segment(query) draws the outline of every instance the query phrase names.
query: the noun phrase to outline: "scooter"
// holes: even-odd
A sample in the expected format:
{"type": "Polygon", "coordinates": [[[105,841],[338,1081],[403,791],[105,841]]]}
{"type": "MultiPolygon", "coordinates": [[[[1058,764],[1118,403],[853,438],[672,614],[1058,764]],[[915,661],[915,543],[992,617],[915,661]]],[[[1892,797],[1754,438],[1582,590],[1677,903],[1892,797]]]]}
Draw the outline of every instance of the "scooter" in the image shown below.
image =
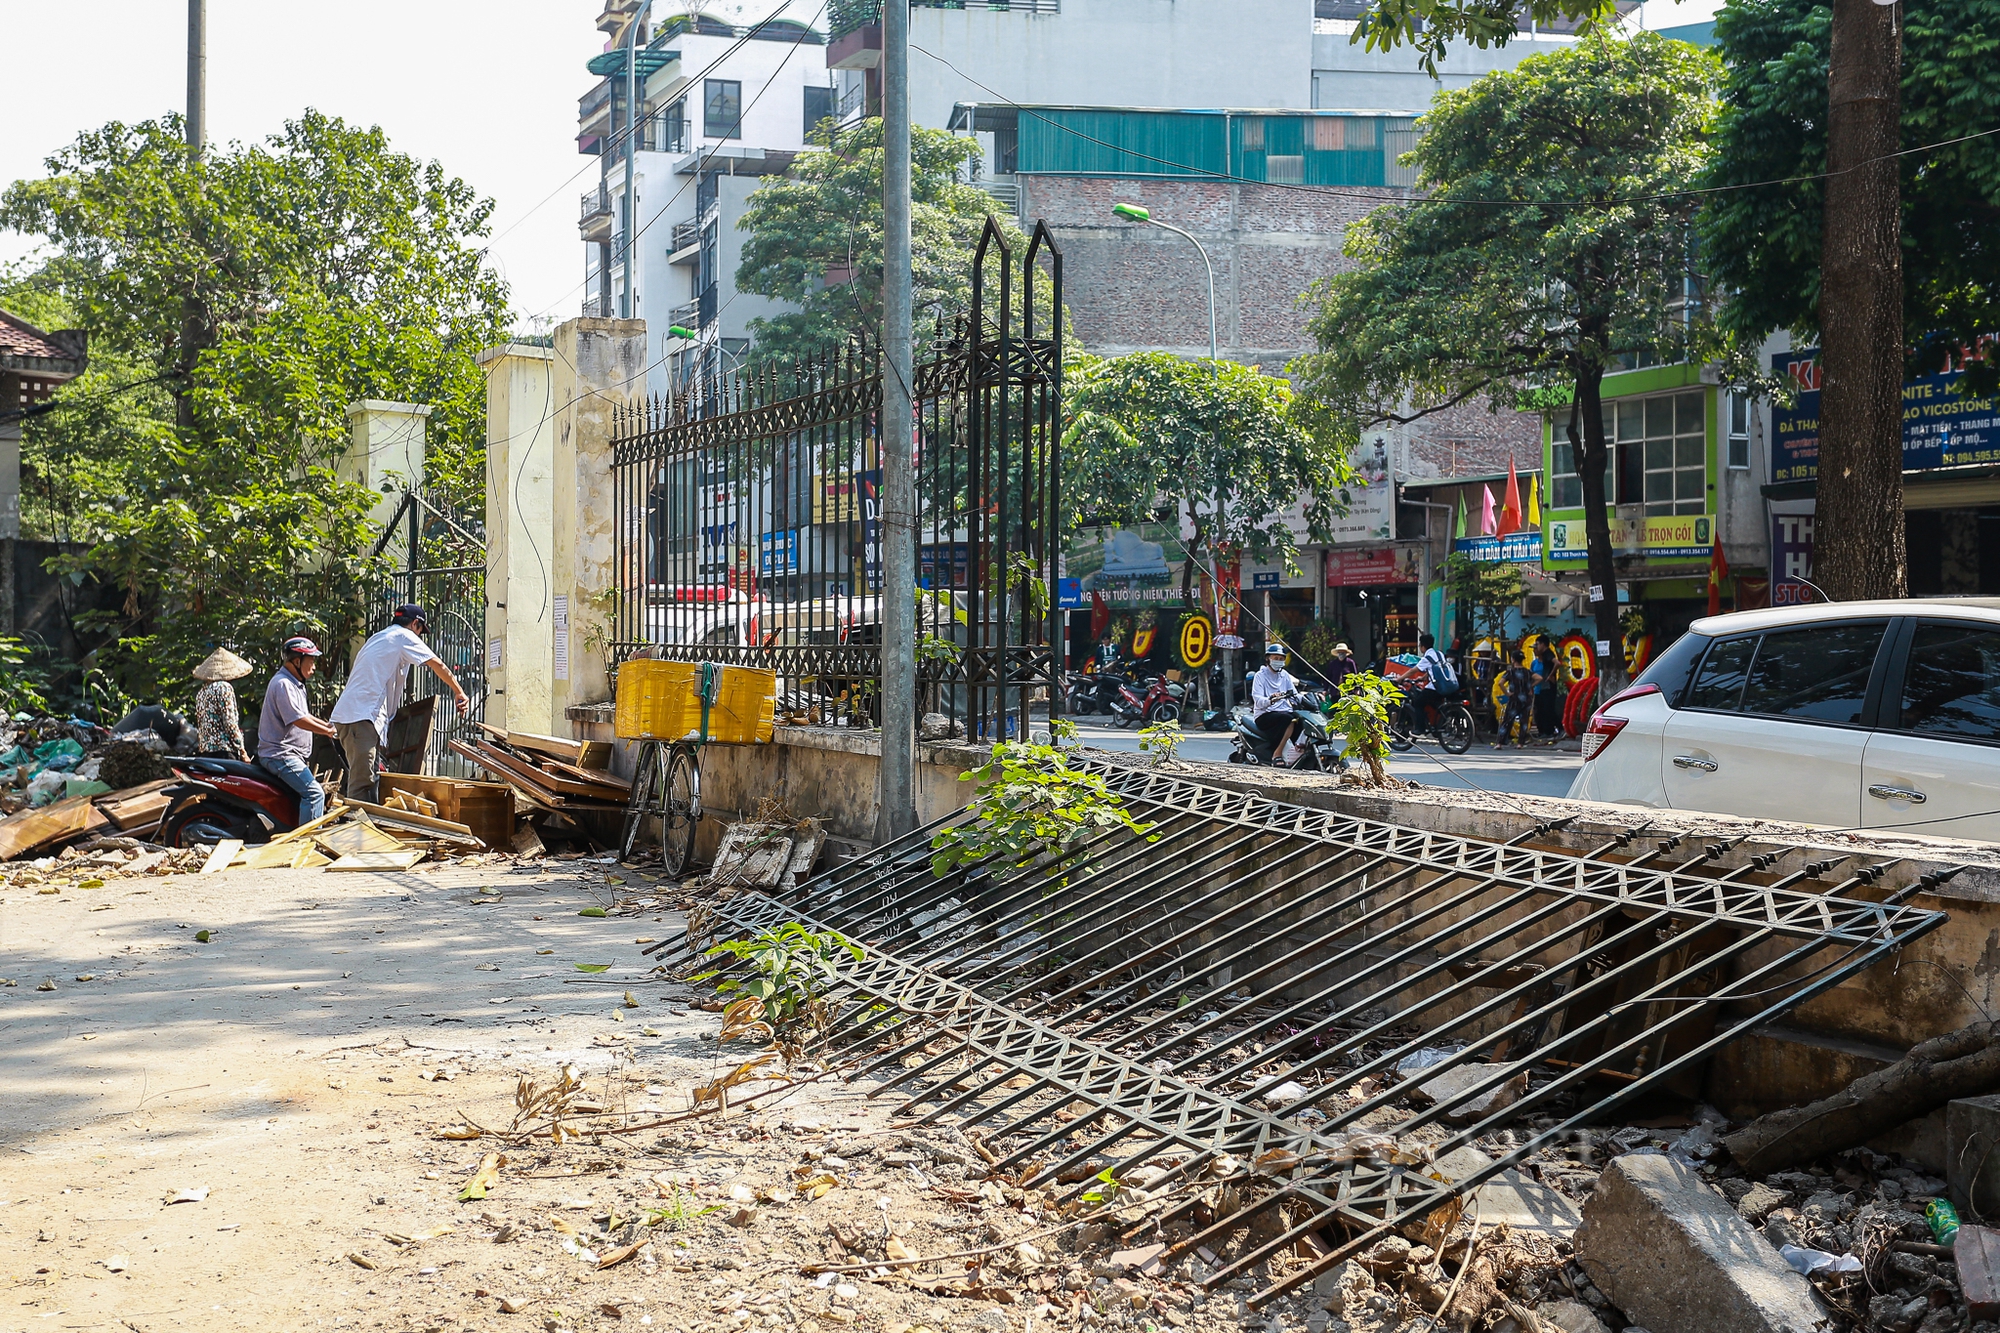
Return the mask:
{"type": "Polygon", "coordinates": [[[273,836],[298,827],[299,796],[258,764],[233,760],[196,757],[171,760],[179,781],[164,790],[170,802],[162,817],[156,841],[169,847],[208,847],[226,839],[238,839],[247,844],[262,844],[273,836]]]}
{"type": "Polygon", "coordinates": [[[1342,755],[1346,742],[1329,729],[1325,709],[1329,701],[1327,695],[1315,690],[1306,690],[1289,696],[1295,703],[1292,742],[1300,748],[1297,758],[1288,765],[1276,759],[1274,745],[1257,726],[1251,705],[1241,703],[1232,712],[1233,747],[1228,762],[1258,766],[1287,767],[1301,771],[1343,772],[1348,766],[1342,755]]]}

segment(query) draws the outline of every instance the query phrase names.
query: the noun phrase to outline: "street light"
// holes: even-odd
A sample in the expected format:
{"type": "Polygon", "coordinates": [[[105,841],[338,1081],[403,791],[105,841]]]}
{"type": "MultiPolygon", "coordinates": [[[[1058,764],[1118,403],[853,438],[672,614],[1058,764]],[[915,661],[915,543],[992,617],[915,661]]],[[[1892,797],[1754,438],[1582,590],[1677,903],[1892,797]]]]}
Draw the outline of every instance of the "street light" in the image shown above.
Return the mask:
{"type": "Polygon", "coordinates": [[[1138,222],[1158,227],[1183,237],[1195,246],[1203,261],[1207,273],[1210,341],[1210,360],[1219,360],[1218,350],[1213,268],[1205,249],[1194,235],[1180,228],[1152,219],[1148,210],[1140,205],[1121,203],[1113,206],[1113,214],[1138,222]]]}

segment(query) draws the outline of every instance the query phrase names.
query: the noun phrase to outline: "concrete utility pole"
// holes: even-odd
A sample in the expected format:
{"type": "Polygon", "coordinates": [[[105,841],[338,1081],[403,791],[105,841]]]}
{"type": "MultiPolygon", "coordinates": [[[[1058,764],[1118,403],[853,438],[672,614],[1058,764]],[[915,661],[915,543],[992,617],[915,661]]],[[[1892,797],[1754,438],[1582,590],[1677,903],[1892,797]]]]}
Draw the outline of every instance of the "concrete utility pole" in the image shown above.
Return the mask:
{"type": "Polygon", "coordinates": [[[915,623],[916,510],[911,445],[913,356],[912,342],[911,136],[908,94],[908,0],[885,0],[883,29],[884,239],[883,328],[883,381],[879,432],[882,478],[882,752],[879,801],[881,832],[885,840],[910,832],[916,825],[914,778],[916,720],[915,623]]]}
{"type": "Polygon", "coordinates": [[[632,242],[636,221],[635,180],[635,160],[638,114],[636,63],[636,39],[642,23],[650,10],[650,0],[646,0],[627,23],[625,63],[627,80],[623,215],[619,256],[624,267],[624,279],[621,291],[620,318],[633,318],[633,294],[635,286],[635,267],[632,256],[632,242]]]}
{"type": "Polygon", "coordinates": [[[188,20],[187,79],[185,121],[186,141],[193,154],[199,157],[205,146],[206,116],[206,0],[188,0],[188,20]]]}

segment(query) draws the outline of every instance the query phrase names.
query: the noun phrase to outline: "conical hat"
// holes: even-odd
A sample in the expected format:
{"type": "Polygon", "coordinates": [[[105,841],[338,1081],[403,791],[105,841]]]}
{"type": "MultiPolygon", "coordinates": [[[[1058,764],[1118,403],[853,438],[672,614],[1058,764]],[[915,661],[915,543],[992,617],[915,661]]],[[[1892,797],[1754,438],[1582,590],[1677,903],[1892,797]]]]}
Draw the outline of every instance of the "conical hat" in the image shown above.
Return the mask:
{"type": "Polygon", "coordinates": [[[193,670],[193,677],[203,681],[234,680],[249,675],[254,669],[252,665],[226,648],[219,647],[193,670]]]}

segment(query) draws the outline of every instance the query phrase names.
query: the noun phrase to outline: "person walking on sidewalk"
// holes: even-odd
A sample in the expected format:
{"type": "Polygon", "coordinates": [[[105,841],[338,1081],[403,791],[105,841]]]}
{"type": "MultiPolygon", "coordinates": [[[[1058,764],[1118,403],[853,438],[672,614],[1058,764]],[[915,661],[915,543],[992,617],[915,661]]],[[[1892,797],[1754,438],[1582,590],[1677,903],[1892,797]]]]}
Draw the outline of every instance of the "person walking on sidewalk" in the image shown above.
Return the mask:
{"type": "Polygon", "coordinates": [[[197,735],[196,752],[200,757],[250,761],[240,724],[240,703],[232,682],[250,674],[254,669],[250,663],[226,648],[219,647],[193,670],[193,676],[203,683],[194,696],[194,713],[197,735]]]}
{"type": "Polygon", "coordinates": [[[304,683],[313,675],[321,652],[310,638],[292,637],[282,645],[283,665],[267,685],[258,728],[258,759],[261,766],[300,796],[298,823],[303,824],[325,813],[327,795],[316,779],[309,764],[313,735],[335,736],[335,726],[310,714],[304,683]]]}
{"type": "Polygon", "coordinates": [[[356,655],[349,672],[347,684],[331,715],[346,759],[345,795],[352,800],[377,802],[380,754],[387,745],[389,721],[402,706],[407,673],[412,667],[425,666],[453,693],[458,711],[464,715],[470,705],[465,691],[421,637],[429,627],[422,607],[407,603],[395,609],[390,625],[368,639],[356,655]]]}

